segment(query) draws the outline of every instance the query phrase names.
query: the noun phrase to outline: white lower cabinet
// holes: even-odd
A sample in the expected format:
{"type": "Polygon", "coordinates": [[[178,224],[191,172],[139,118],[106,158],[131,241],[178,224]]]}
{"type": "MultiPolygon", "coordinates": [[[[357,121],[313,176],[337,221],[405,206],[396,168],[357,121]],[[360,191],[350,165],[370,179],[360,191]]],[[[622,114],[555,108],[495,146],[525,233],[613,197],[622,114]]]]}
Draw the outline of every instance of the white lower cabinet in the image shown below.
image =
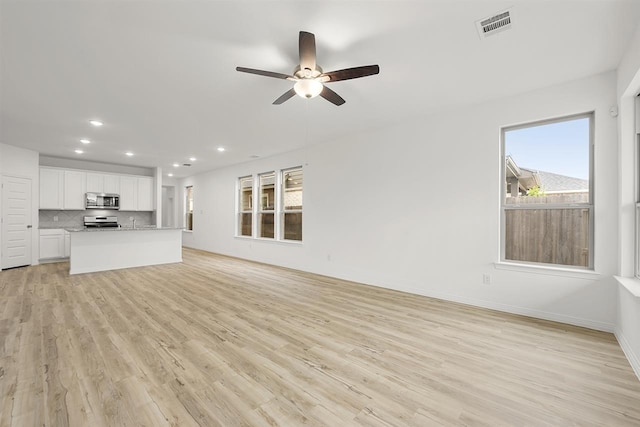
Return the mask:
{"type": "Polygon", "coordinates": [[[69,232],[65,230],[64,233],[64,257],[67,258],[70,256],[70,232],[69,232]]]}
{"type": "Polygon", "coordinates": [[[67,248],[66,240],[69,233],[62,229],[41,229],[39,235],[39,257],[41,260],[61,258],[68,257],[69,255],[67,248]]]}

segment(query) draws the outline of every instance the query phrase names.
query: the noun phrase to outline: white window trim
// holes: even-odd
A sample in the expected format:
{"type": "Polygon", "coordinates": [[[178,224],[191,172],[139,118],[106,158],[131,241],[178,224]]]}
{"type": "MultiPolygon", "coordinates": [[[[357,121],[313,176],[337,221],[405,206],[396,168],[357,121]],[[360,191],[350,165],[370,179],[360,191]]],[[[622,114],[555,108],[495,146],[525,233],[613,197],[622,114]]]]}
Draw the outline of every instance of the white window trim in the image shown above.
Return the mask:
{"type": "Polygon", "coordinates": [[[635,127],[634,156],[635,161],[634,168],[634,178],[636,203],[635,206],[635,230],[634,237],[635,241],[634,245],[635,259],[635,263],[634,274],[636,279],[640,279],[640,93],[635,97],[634,106],[635,127]]]}
{"type": "Polygon", "coordinates": [[[279,170],[279,184],[280,194],[278,198],[278,224],[280,229],[278,235],[280,240],[286,242],[301,243],[305,237],[301,240],[284,239],[284,219],[286,213],[300,213],[304,216],[303,212],[304,208],[304,170],[303,173],[303,182],[302,186],[303,190],[303,200],[302,209],[285,210],[284,203],[285,188],[285,184],[283,180],[284,175],[288,172],[300,169],[303,170],[302,166],[295,167],[279,170]]]}
{"type": "Polygon", "coordinates": [[[303,213],[304,208],[299,210],[284,210],[284,190],[282,178],[285,172],[298,169],[304,170],[302,165],[298,166],[241,176],[236,179],[235,206],[236,213],[235,218],[235,230],[234,237],[238,239],[262,242],[281,243],[289,245],[302,245],[304,240],[298,240],[284,239],[283,221],[285,213],[303,213]],[[241,196],[241,179],[252,177],[252,236],[245,236],[240,234],[240,214],[245,211],[240,210],[241,196]],[[272,174],[272,172],[275,176],[274,181],[274,209],[263,211],[262,208],[261,197],[260,176],[272,174]],[[265,213],[274,214],[274,237],[260,237],[260,214],[265,213]]]}
{"type": "Polygon", "coordinates": [[[511,126],[505,126],[500,129],[500,154],[501,162],[499,175],[500,179],[500,197],[499,201],[500,211],[499,256],[499,261],[494,264],[496,268],[535,272],[547,270],[555,274],[569,275],[576,274],[582,277],[581,273],[587,273],[587,277],[591,277],[590,273],[595,273],[595,260],[594,251],[595,227],[594,156],[595,134],[594,130],[595,120],[595,111],[542,120],[511,126]],[[505,205],[506,189],[506,171],[505,132],[515,130],[579,119],[589,117],[589,203],[532,205],[505,205]],[[557,264],[540,263],[506,259],[505,250],[505,239],[506,217],[505,212],[508,210],[541,209],[561,209],[584,208],[589,209],[589,259],[587,267],[557,264]]]}

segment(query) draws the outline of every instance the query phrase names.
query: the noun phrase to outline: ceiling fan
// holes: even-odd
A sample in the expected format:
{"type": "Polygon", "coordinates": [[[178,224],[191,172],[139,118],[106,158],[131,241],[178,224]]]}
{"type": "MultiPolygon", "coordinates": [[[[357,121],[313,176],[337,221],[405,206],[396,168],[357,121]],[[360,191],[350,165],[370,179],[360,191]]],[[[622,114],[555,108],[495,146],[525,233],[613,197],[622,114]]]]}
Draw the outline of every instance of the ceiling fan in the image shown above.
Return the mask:
{"type": "Polygon", "coordinates": [[[273,104],[278,105],[283,103],[297,94],[305,98],[313,98],[319,95],[330,102],[338,106],[344,104],[345,100],[334,91],[324,85],[328,83],[379,74],[379,65],[362,66],[327,72],[323,72],[322,68],[316,64],[316,50],[314,34],[300,30],[299,37],[299,51],[300,63],[294,70],[293,75],[242,67],[236,67],[236,71],[293,81],[295,82],[294,87],[275,100],[273,104]]]}

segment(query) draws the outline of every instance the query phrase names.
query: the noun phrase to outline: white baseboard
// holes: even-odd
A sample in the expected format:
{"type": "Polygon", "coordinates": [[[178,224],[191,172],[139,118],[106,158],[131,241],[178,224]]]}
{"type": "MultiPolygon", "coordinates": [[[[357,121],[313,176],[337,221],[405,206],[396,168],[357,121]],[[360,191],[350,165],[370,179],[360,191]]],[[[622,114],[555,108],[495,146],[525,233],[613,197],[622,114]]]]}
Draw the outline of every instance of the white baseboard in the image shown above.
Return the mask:
{"type": "Polygon", "coordinates": [[[632,368],[639,380],[640,380],[640,357],[635,354],[630,344],[621,331],[617,330],[614,333],[614,334],[618,342],[629,362],[632,368]]]}
{"type": "Polygon", "coordinates": [[[484,308],[546,320],[568,324],[606,332],[614,333],[615,329],[615,325],[611,323],[602,322],[594,320],[575,317],[523,307],[470,298],[439,292],[427,292],[420,290],[403,288],[398,290],[417,294],[425,296],[464,304],[484,308]]]}

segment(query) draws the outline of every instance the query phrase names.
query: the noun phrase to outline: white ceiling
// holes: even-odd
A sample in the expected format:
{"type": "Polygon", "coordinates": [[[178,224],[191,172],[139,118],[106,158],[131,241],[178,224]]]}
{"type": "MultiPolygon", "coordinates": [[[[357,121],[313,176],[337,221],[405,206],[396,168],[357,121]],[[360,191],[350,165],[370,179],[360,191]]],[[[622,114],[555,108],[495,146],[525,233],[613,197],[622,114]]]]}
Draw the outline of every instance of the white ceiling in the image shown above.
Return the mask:
{"type": "Polygon", "coordinates": [[[148,167],[159,167],[180,177],[251,160],[251,156],[265,157],[435,112],[539,88],[615,69],[640,21],[640,1],[517,0],[501,1],[241,1],[133,1],[115,0],[55,1],[0,1],[0,141],[52,156],[148,167]],[[362,65],[380,64],[380,75],[333,83],[330,87],[348,101],[338,108],[321,98],[309,100],[295,97],[278,107],[270,104],[292,86],[292,82],[235,72],[236,65],[290,74],[298,63],[298,32],[302,29],[316,34],[318,64],[326,71],[362,65]],[[513,28],[482,41],[476,32],[475,21],[509,8],[514,12],[513,28]],[[184,163],[192,156],[197,158],[192,167],[172,168],[173,162],[184,163]],[[106,125],[93,129],[87,120],[100,117],[106,125]],[[94,142],[84,147],[78,141],[85,136],[94,142]],[[136,154],[130,158],[122,154],[129,149],[136,154]],[[76,155],[74,149],[83,147],[85,154],[76,155]],[[220,145],[228,150],[222,154],[215,150],[220,145]]]}

